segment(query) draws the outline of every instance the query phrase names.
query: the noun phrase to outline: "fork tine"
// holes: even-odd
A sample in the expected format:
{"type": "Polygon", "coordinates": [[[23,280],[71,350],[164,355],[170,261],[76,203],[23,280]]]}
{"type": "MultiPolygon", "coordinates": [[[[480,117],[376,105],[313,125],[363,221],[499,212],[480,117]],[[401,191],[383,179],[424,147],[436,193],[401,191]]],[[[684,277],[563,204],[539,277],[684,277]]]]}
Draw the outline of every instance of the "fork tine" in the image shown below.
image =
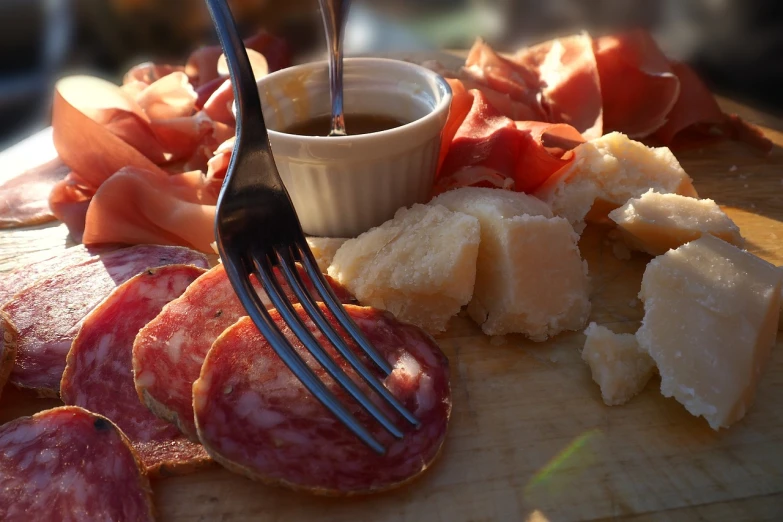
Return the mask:
{"type": "MultiPolygon", "coordinates": [[[[272,270],[272,265],[268,257],[253,255],[256,268],[256,272],[267,294],[275,307],[292,331],[330,376],[363,407],[390,433],[397,438],[402,438],[403,434],[385,414],[380,409],[337,364],[326,352],[306,326],[284,293],[272,270]]],[[[280,264],[285,267],[285,262],[281,259],[280,264]]],[[[295,268],[292,262],[288,269],[295,268]]]]}
{"type": "Polygon", "coordinates": [[[387,377],[392,371],[391,366],[377,351],[367,339],[352,319],[347,313],[329,285],[324,278],[309,248],[299,248],[300,260],[306,272],[320,296],[324,299],[324,303],[345,330],[357,343],[361,348],[387,377]]]}
{"type": "Polygon", "coordinates": [[[288,283],[311,318],[336,349],[375,392],[394,408],[405,420],[417,428],[420,424],[414,415],[410,413],[368,369],[328,321],[321,309],[307,290],[294,264],[293,257],[290,251],[278,252],[278,254],[284,261],[281,266],[283,274],[288,283]]]}
{"type": "MultiPolygon", "coordinates": [[[[229,255],[225,267],[229,279],[253,322],[278,355],[292,372],[313,395],[362,441],[377,453],[381,455],[385,454],[385,448],[355,418],[307,365],[281,332],[270,316],[251,283],[249,277],[253,270],[254,262],[246,258],[229,255]],[[244,268],[244,273],[239,273],[238,266],[244,268]]],[[[221,242],[221,257],[226,258],[221,242]]]]}

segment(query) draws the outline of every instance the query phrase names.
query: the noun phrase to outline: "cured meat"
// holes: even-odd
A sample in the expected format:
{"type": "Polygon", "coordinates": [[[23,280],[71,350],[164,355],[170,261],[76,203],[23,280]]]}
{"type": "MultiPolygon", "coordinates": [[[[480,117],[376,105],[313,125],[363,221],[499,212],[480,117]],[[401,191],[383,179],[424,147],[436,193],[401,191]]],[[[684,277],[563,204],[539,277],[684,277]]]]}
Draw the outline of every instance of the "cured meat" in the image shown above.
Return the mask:
{"type": "Polygon", "coordinates": [[[545,119],[545,113],[538,98],[540,83],[536,71],[501,56],[496,52],[481,39],[477,39],[471,49],[465,61],[465,72],[469,78],[478,83],[483,84],[495,91],[508,95],[510,99],[523,104],[531,111],[530,117],[524,119],[541,120],[545,119]]]}
{"type": "MultiPolygon", "coordinates": [[[[199,378],[193,386],[193,400],[199,437],[211,456],[229,469],[252,478],[322,494],[343,495],[375,492],[399,486],[422,473],[436,458],[445,438],[451,407],[448,360],[431,337],[417,327],[397,321],[391,314],[379,310],[348,305],[346,309],[362,331],[395,370],[383,381],[385,385],[422,423],[418,430],[409,429],[402,440],[394,439],[334,382],[306,351],[274,310],[271,315],[290,342],[313,370],[388,451],[382,456],[376,454],[349,431],[298,381],[246,316],[218,337],[207,355],[199,378]]],[[[330,345],[327,350],[350,376],[369,394],[368,388],[330,345]]],[[[296,309],[312,333],[318,331],[299,304],[296,309]]],[[[403,429],[403,421],[397,418],[397,424],[403,429]]],[[[396,416],[383,405],[392,419],[396,416]]]]}
{"type": "Polygon", "coordinates": [[[209,180],[199,172],[169,175],[136,168],[126,168],[116,173],[99,188],[91,202],[86,215],[86,228],[82,239],[85,244],[108,243],[186,245],[202,252],[211,252],[210,244],[214,241],[215,204],[222,180],[209,180]]]}
{"type": "Polygon", "coordinates": [[[666,123],[653,134],[653,138],[662,144],[667,146],[671,145],[676,135],[685,129],[696,124],[721,124],[726,118],[709,90],[690,67],[683,63],[673,62],[671,67],[679,82],[680,89],[678,98],[668,115],[666,123]]]}
{"type": "MultiPolygon", "coordinates": [[[[285,40],[274,36],[262,30],[244,40],[245,48],[255,51],[263,55],[268,65],[269,73],[291,66],[291,55],[288,45],[285,40]]],[[[218,60],[223,52],[219,45],[201,47],[193,52],[188,59],[185,70],[190,78],[191,83],[198,88],[210,83],[220,77],[217,68],[218,60]]]]}
{"type": "Polygon", "coordinates": [[[49,194],[54,186],[67,176],[70,169],[58,159],[56,159],[39,166],[23,172],[0,185],[0,228],[5,228],[36,225],[48,222],[55,219],[47,203],[49,194]]]}
{"type": "Polygon", "coordinates": [[[456,132],[449,146],[436,181],[435,194],[463,186],[487,186],[529,192],[541,185],[548,177],[571,161],[564,155],[566,151],[585,140],[576,129],[564,124],[544,124],[536,122],[515,122],[499,113],[488,101],[481,91],[468,91],[473,97],[472,106],[456,132]],[[558,142],[556,147],[547,147],[546,141],[558,142]]]}
{"type": "Polygon", "coordinates": [[[71,346],[60,386],[60,395],[65,404],[75,405],[105,416],[117,424],[129,438],[148,473],[156,474],[186,471],[207,463],[209,459],[202,447],[185,439],[175,427],[152,414],[140,401],[135,389],[132,370],[132,352],[133,342],[140,329],[159,314],[164,305],[183,293],[187,287],[206,271],[191,265],[170,265],[165,267],[150,269],[135,276],[113,290],[105,300],[88,314],[71,346]]]}
{"type": "Polygon", "coordinates": [[[603,109],[597,63],[593,50],[593,40],[587,33],[552,40],[517,52],[514,57],[514,61],[537,73],[543,107],[547,115],[546,121],[554,123],[565,123],[572,126],[588,140],[600,137],[603,133],[603,109]]]}
{"type": "MultiPolygon", "coordinates": [[[[181,296],[165,306],[160,314],[139,331],[133,346],[133,367],[136,389],[143,402],[158,416],[174,424],[191,440],[198,441],[193,417],[192,402],[192,386],[199,374],[204,357],[215,339],[229,326],[246,313],[232,288],[222,265],[217,265],[191,285],[181,296]]],[[[335,281],[325,275],[341,302],[352,302],[352,296],[335,281]]],[[[272,306],[262,289],[257,285],[260,295],[266,306],[272,306]]],[[[296,302],[296,296],[288,289],[286,293],[291,302],[296,302]]],[[[300,274],[306,279],[306,275],[300,268],[300,274]]]]}
{"type": "Polygon", "coordinates": [[[94,258],[101,253],[108,252],[116,247],[104,246],[87,248],[81,244],[67,249],[61,254],[19,268],[7,274],[0,276],[0,304],[6,302],[16,293],[26,288],[38,280],[54,274],[67,267],[79,264],[94,258]]]}
{"type": "Polygon", "coordinates": [[[10,381],[16,386],[35,389],[43,396],[57,396],[68,351],[86,315],[94,308],[117,286],[146,269],[172,264],[191,264],[204,268],[209,265],[204,255],[185,248],[153,245],[139,245],[102,254],[77,265],[71,266],[37,282],[18,293],[2,307],[19,330],[18,353],[10,381]]]}
{"type": "Polygon", "coordinates": [[[18,333],[16,328],[5,313],[0,312],[0,394],[1,394],[13,368],[17,350],[17,341],[18,333]]]}
{"type": "Polygon", "coordinates": [[[66,406],[43,411],[31,417],[21,417],[0,427],[0,519],[6,522],[26,522],[32,519],[54,522],[80,520],[110,520],[114,522],[141,522],[154,520],[150,485],[127,439],[113,423],[104,417],[74,406],[66,406]]]}
{"type": "Polygon", "coordinates": [[[622,34],[602,37],[595,40],[595,58],[598,66],[603,104],[603,114],[605,131],[619,131],[633,138],[642,138],[651,134],[663,126],[679,95],[680,84],[667,59],[649,33],[643,30],[636,30],[622,34]]]}
{"type": "Polygon", "coordinates": [[[83,237],[87,209],[95,192],[88,183],[76,173],[72,171],[60,182],[55,185],[49,195],[48,205],[53,214],[67,226],[70,237],[76,242],[81,242],[83,237]]]}
{"type": "MultiPolygon", "coordinates": [[[[175,70],[148,85],[136,80],[136,89],[121,88],[99,79],[87,77],[70,77],[57,82],[53,111],[54,144],[60,156],[73,172],[53,188],[49,197],[49,204],[56,217],[65,222],[74,238],[81,239],[84,232],[89,238],[101,234],[91,233],[92,222],[86,219],[91,200],[106,181],[123,168],[141,169],[156,174],[162,179],[169,175],[168,168],[177,173],[187,170],[205,170],[207,162],[218,145],[233,134],[233,125],[213,121],[205,112],[196,110],[197,95],[184,72],[175,70]]],[[[100,192],[102,199],[125,198],[124,194],[111,192],[122,187],[112,186],[100,192]]],[[[107,222],[122,222],[122,217],[112,216],[107,222]]],[[[154,230],[156,215],[147,226],[154,230]]],[[[182,226],[184,232],[192,227],[182,226]]],[[[215,206],[213,201],[204,204],[215,206]]],[[[195,190],[191,197],[198,197],[195,190]]]]}

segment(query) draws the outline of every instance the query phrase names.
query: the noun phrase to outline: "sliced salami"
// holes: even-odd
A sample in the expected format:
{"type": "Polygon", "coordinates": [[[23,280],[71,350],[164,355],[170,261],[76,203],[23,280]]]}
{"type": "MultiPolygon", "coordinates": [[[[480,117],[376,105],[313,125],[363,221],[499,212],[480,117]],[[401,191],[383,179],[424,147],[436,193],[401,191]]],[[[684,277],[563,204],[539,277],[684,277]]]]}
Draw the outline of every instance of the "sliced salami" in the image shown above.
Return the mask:
{"type": "MultiPolygon", "coordinates": [[[[182,296],[168,304],[158,316],[147,324],[138,334],[133,346],[133,367],[137,392],[147,406],[160,417],[178,426],[182,433],[194,441],[199,441],[193,419],[192,398],[192,385],[199,375],[204,357],[215,339],[226,329],[246,313],[233,290],[222,265],[217,265],[188,288],[182,296]]],[[[338,297],[344,302],[352,302],[353,298],[343,287],[326,276],[338,297]]],[[[265,292],[257,285],[260,296],[267,306],[271,307],[265,292]]],[[[287,288],[286,292],[291,302],[296,302],[296,296],[287,288]]],[[[300,275],[306,278],[304,271],[300,269],[300,275]]]]}
{"type": "Polygon", "coordinates": [[[127,439],[113,423],[104,417],[74,406],[66,406],[43,411],[31,417],[21,417],[0,427],[0,519],[6,522],[26,522],[33,519],[50,521],[95,520],[110,520],[114,522],[141,522],[154,520],[150,484],[127,439]]]}
{"type": "Polygon", "coordinates": [[[17,339],[18,333],[15,327],[6,314],[0,311],[0,394],[1,394],[13,368],[17,350],[17,339]]]}
{"type": "Polygon", "coordinates": [[[176,427],[152,414],[140,401],[135,389],[132,370],[132,348],[134,339],[141,328],[159,314],[164,305],[182,294],[188,286],[206,271],[191,265],[171,265],[159,268],[148,269],[119,286],[100,304],[86,316],[68,354],[59,393],[65,404],[76,405],[105,416],[117,424],[131,441],[148,473],[157,475],[189,471],[210,461],[202,446],[185,439],[176,427]]]}
{"type": "Polygon", "coordinates": [[[82,263],[96,257],[100,252],[107,252],[115,248],[110,247],[96,248],[80,245],[67,249],[59,255],[21,267],[7,274],[0,276],[0,304],[5,303],[16,293],[26,288],[39,279],[50,276],[67,267],[82,263]]]}
{"type": "MultiPolygon", "coordinates": [[[[431,337],[415,326],[399,322],[389,313],[374,309],[347,305],[346,309],[362,331],[394,369],[383,383],[422,423],[418,430],[410,428],[402,440],[394,439],[336,384],[305,350],[283,322],[275,309],[270,312],[281,330],[307,363],[358,419],[387,449],[387,454],[380,456],[367,447],[344,426],[298,381],[247,317],[242,318],[215,341],[206,358],[199,378],[193,386],[195,416],[199,436],[210,455],[227,468],[252,478],[322,494],[345,495],[375,492],[401,485],[423,472],[437,456],[445,438],[451,407],[448,360],[431,337]]],[[[367,387],[329,345],[327,350],[350,376],[368,393],[367,387]]],[[[311,332],[317,332],[317,328],[305,315],[300,305],[295,306],[311,332]]],[[[406,424],[398,419],[397,424],[402,428],[406,424]]]]}
{"type": "Polygon", "coordinates": [[[209,265],[204,254],[185,248],[151,245],[140,245],[104,253],[79,264],[71,266],[36,282],[15,295],[2,309],[16,326],[19,332],[17,358],[9,381],[19,387],[36,389],[41,396],[57,396],[67,353],[84,317],[108,295],[115,287],[148,268],[174,264],[191,264],[204,268],[209,265]]]}

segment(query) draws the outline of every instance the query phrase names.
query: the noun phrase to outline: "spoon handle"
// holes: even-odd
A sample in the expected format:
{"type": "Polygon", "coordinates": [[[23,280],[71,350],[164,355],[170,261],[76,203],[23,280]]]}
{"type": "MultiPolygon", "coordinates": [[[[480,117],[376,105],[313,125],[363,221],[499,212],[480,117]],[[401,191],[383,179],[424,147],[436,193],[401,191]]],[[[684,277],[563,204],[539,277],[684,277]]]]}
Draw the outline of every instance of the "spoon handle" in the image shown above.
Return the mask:
{"type": "Polygon", "coordinates": [[[329,54],[330,89],[331,103],[331,129],[330,136],[346,136],[343,108],[343,43],[344,31],[350,6],[350,0],[319,0],[326,35],[329,54]]]}

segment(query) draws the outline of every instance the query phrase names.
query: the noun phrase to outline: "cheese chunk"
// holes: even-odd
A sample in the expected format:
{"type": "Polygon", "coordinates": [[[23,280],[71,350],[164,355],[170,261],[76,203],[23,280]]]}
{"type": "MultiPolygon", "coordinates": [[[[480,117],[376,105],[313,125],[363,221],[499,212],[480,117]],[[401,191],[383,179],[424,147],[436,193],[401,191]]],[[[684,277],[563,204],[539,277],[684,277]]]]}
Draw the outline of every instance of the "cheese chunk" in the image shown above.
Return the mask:
{"type": "Polygon", "coordinates": [[[696,239],[707,233],[711,234],[737,246],[744,246],[744,241],[737,226],[718,206],[713,200],[692,198],[675,194],[662,194],[650,190],[637,198],[631,199],[619,208],[610,212],[609,217],[617,224],[625,242],[629,247],[654,255],[659,255],[696,239]]]}
{"type": "Polygon", "coordinates": [[[314,256],[320,270],[325,273],[330,265],[337,251],[348,238],[307,237],[306,240],[310,249],[314,256]]]}
{"type": "Polygon", "coordinates": [[[664,193],[676,193],[693,197],[697,196],[691,180],[668,148],[650,148],[641,143],[631,140],[623,134],[614,132],[582,144],[574,149],[575,159],[568,168],[548,179],[534,194],[550,205],[555,215],[568,219],[578,233],[582,232],[586,221],[603,221],[611,210],[625,203],[628,199],[640,196],[650,189],[664,193]]]}
{"type": "Polygon", "coordinates": [[[604,403],[608,405],[622,405],[642,391],[655,372],[655,363],[647,353],[641,350],[634,335],[630,334],[617,334],[605,327],[591,322],[585,331],[586,339],[582,355],[583,360],[589,365],[593,380],[599,385],[604,403]]]}
{"type": "Polygon", "coordinates": [[[577,244],[579,238],[565,219],[553,217],[548,206],[536,198],[525,194],[500,189],[482,188],[463,188],[444,193],[430,202],[476,217],[480,223],[481,239],[478,256],[475,289],[467,310],[472,319],[481,326],[484,333],[497,336],[512,333],[522,333],[537,341],[542,341],[564,330],[577,330],[583,328],[590,313],[589,286],[586,263],[582,261],[577,244]]]}
{"type": "Polygon", "coordinates": [[[705,417],[712,429],[726,427],[743,417],[753,401],[757,384],[775,341],[781,294],[781,274],[774,266],[711,235],[704,236],[652,260],[646,268],[639,297],[644,303],[645,313],[642,325],[636,334],[640,347],[652,356],[661,376],[661,393],[667,397],[674,397],[693,415],[705,417]]]}
{"type": "Polygon", "coordinates": [[[469,302],[473,293],[480,233],[478,220],[471,216],[451,211],[440,205],[415,205],[409,209],[400,209],[391,220],[344,243],[338,250],[327,273],[348,288],[362,304],[388,310],[401,320],[409,322],[432,332],[444,331],[449,319],[460,311],[461,307],[469,302]]]}

